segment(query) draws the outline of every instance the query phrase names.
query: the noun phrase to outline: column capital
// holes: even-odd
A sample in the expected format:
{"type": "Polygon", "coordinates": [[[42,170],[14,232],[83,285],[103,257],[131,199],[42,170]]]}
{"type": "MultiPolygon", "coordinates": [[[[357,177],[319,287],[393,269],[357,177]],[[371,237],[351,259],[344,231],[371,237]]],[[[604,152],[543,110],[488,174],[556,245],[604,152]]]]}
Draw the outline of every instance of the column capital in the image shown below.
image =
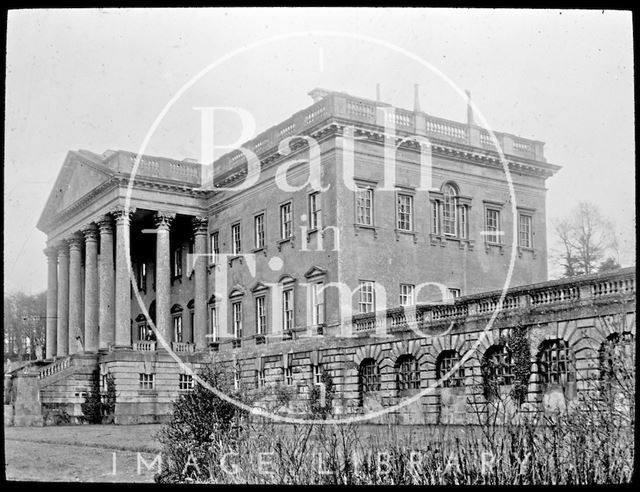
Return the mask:
{"type": "Polygon", "coordinates": [[[112,217],[108,214],[95,218],[95,222],[99,229],[100,234],[113,234],[113,222],[112,217]]]}
{"type": "Polygon", "coordinates": [[[68,257],[69,255],[69,241],[66,239],[62,239],[57,243],[55,247],[56,247],[58,254],[59,257],[68,257]]]}
{"type": "Polygon", "coordinates": [[[127,224],[131,222],[132,217],[136,210],[134,207],[125,208],[124,206],[118,206],[110,212],[116,221],[118,225],[127,223],[127,224]]]}
{"type": "Polygon", "coordinates": [[[68,245],[70,250],[75,249],[79,249],[82,247],[83,243],[83,237],[81,232],[76,232],[67,238],[68,245]]]}
{"type": "Polygon", "coordinates": [[[97,241],[98,237],[98,229],[96,225],[97,224],[91,223],[83,228],[82,229],[82,233],[86,242],[91,241],[97,241]]]}
{"type": "Polygon", "coordinates": [[[57,262],[58,254],[58,248],[54,246],[48,246],[43,250],[45,255],[46,255],[49,262],[57,262]]]}
{"type": "Polygon", "coordinates": [[[156,211],[154,218],[155,224],[158,229],[164,229],[168,230],[170,227],[174,219],[176,214],[165,211],[156,211]]]}
{"type": "Polygon", "coordinates": [[[204,216],[193,216],[192,219],[192,226],[194,235],[201,234],[206,234],[208,227],[208,217],[204,216]]]}

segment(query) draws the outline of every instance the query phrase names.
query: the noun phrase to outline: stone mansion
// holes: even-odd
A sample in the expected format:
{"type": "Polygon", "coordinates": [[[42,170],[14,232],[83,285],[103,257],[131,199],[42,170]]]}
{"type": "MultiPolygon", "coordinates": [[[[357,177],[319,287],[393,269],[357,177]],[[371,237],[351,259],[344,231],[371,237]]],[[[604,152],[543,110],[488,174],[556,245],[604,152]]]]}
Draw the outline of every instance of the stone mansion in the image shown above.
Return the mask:
{"type": "Polygon", "coordinates": [[[568,399],[597,353],[582,338],[598,333],[598,343],[635,333],[635,269],[573,281],[547,282],[546,180],[561,168],[545,160],[542,142],[495,131],[494,135],[477,125],[470,110],[465,124],[342,93],[316,89],[310,93],[314,103],[256,137],[213,163],[213,178],[197,162],[108,150],[100,154],[85,150],[69,151],[37,227],[47,235],[48,280],[45,364],[21,375],[37,381],[43,421],[52,424],[62,412],[77,419],[94,370],[114,381],[117,395],[112,418],[117,423],[158,421],[165,419],[176,396],[192,387],[193,379],[169,354],[174,352],[194,371],[213,357],[233,370],[235,383],[257,388],[281,384],[305,395],[304,385],[319,383],[321,370],[330,373],[342,402],[336,412],[348,413],[387,406],[439,379],[473,344],[496,309],[501,311],[478,356],[471,358],[434,393],[394,414],[400,423],[460,422],[483,356],[499,357],[509,384],[509,353],[498,341],[525,317],[532,349],[531,402],[555,383],[568,399]],[[251,177],[249,154],[256,157],[260,172],[250,187],[238,186],[251,177]],[[312,186],[310,162],[314,151],[321,185],[312,186]],[[430,334],[420,338],[407,327],[415,322],[430,334]]]}

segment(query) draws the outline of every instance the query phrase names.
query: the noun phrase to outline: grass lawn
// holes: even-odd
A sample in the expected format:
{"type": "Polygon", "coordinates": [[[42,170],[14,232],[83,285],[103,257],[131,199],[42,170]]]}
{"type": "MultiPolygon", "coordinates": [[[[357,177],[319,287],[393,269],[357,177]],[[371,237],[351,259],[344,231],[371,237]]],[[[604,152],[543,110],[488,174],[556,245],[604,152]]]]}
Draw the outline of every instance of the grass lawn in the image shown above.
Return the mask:
{"type": "Polygon", "coordinates": [[[5,466],[7,480],[33,481],[104,482],[153,482],[153,476],[157,468],[149,470],[142,464],[138,475],[138,452],[147,463],[151,463],[161,448],[153,435],[160,429],[159,425],[114,426],[83,425],[79,426],[33,427],[5,427],[5,466]],[[114,452],[115,454],[115,475],[114,472],[114,452]]]}

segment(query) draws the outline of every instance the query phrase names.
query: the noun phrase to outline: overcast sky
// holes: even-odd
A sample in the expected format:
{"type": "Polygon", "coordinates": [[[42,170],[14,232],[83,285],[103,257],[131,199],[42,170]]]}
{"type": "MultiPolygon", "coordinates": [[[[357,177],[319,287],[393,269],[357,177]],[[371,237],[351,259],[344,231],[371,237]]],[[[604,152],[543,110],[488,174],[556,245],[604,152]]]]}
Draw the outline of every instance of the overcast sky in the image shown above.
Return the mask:
{"type": "MultiPolygon", "coordinates": [[[[5,291],[37,292],[46,289],[45,236],[35,227],[68,150],[85,149],[100,153],[107,149],[138,150],[153,121],[173,96],[200,71],[222,57],[258,41],[289,33],[307,33],[245,50],[216,67],[189,88],[167,114],[150,140],[146,153],[176,158],[200,158],[199,106],[238,106],[250,111],[260,132],[312,103],[307,93],[316,86],[374,99],[376,82],[381,84],[382,100],[401,107],[413,108],[413,83],[420,83],[420,105],[427,113],[465,122],[465,102],[437,73],[442,73],[462,89],[468,89],[492,129],[544,141],[547,160],[564,168],[548,181],[547,212],[550,218],[566,215],[581,199],[597,203],[605,215],[613,218],[622,237],[622,263],[626,266],[635,262],[635,203],[632,24],[630,13],[610,11],[515,11],[426,9],[189,9],[27,10],[8,13],[4,190],[5,220],[4,241],[5,291]],[[434,67],[432,71],[401,52],[412,52],[434,67]],[[361,39],[357,36],[376,38],[398,49],[361,39]],[[342,36],[326,36],[317,31],[340,32],[342,36]]],[[[217,128],[216,143],[230,143],[238,136],[239,126],[230,120],[224,128],[217,128]]]]}

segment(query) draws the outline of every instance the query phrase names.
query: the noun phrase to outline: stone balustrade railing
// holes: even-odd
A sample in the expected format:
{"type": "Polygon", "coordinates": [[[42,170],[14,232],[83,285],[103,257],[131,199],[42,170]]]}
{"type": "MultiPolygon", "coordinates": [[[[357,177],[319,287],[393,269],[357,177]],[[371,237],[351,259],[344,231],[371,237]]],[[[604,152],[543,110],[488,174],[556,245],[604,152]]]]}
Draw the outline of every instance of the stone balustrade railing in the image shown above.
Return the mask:
{"type": "MultiPolygon", "coordinates": [[[[510,289],[504,297],[500,310],[505,311],[532,308],[543,308],[566,305],[578,302],[586,302],[609,296],[635,294],[635,268],[625,268],[618,271],[542,283],[510,289]]],[[[489,316],[499,307],[500,293],[495,292],[457,298],[450,303],[434,305],[419,305],[412,309],[393,308],[384,313],[361,314],[353,317],[353,329],[355,333],[371,332],[375,330],[386,316],[387,327],[391,329],[404,327],[409,322],[425,323],[465,318],[469,316],[489,316]]]]}
{"type": "Polygon", "coordinates": [[[44,379],[57,373],[65,369],[66,369],[72,365],[72,361],[70,357],[67,357],[63,359],[50,364],[43,369],[38,373],[38,379],[44,379]]]}
{"type": "Polygon", "coordinates": [[[187,342],[172,342],[172,348],[175,353],[193,353],[195,350],[195,346],[193,343],[187,342]]]}
{"type": "MultiPolygon", "coordinates": [[[[415,112],[398,108],[393,108],[388,104],[355,97],[342,93],[329,93],[328,95],[308,108],[297,113],[283,122],[265,131],[242,146],[260,157],[276,152],[280,143],[283,139],[297,135],[306,135],[311,130],[330,120],[337,119],[342,122],[346,120],[378,126],[382,129],[387,124],[393,123],[397,133],[419,134],[433,139],[465,144],[496,151],[494,143],[487,131],[476,125],[463,123],[432,116],[422,112],[415,112]]],[[[517,137],[503,132],[495,132],[496,139],[506,154],[544,161],[543,142],[517,137]]],[[[216,172],[223,174],[247,162],[242,153],[236,150],[222,156],[215,163],[216,172]]]]}
{"type": "Polygon", "coordinates": [[[155,351],[156,349],[156,342],[154,341],[137,341],[133,343],[133,350],[136,351],[155,351]]]}

